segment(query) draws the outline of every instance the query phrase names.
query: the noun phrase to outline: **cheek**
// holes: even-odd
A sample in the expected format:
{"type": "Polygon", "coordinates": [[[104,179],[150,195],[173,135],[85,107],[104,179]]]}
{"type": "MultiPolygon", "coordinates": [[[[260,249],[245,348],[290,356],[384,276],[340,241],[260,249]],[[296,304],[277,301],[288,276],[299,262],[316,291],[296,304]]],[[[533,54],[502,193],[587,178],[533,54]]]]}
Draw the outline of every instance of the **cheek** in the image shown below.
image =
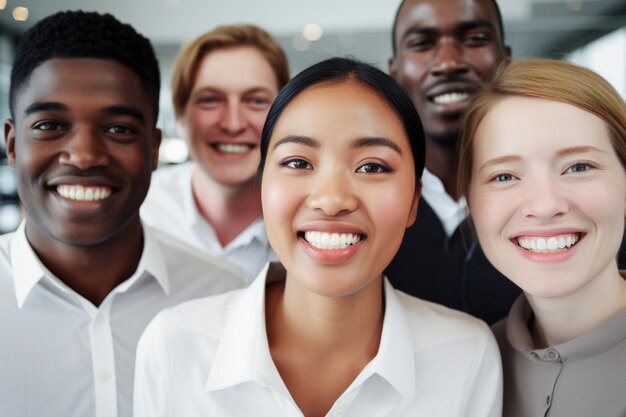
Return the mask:
{"type": "Polygon", "coordinates": [[[271,173],[265,173],[262,182],[262,191],[261,195],[264,220],[270,242],[273,246],[286,237],[284,231],[286,228],[291,236],[291,226],[298,206],[297,181],[290,180],[289,178],[283,180],[273,177],[271,173]]]}
{"type": "Polygon", "coordinates": [[[261,135],[262,131],[269,109],[268,111],[258,112],[252,112],[248,117],[249,122],[251,127],[260,140],[261,135]]]}
{"type": "Polygon", "coordinates": [[[401,240],[407,225],[414,193],[410,191],[412,188],[408,183],[396,186],[387,186],[374,189],[361,191],[359,195],[362,200],[367,202],[372,219],[378,223],[381,230],[390,236],[390,240],[397,236],[401,240]]]}
{"type": "Polygon", "coordinates": [[[507,221],[512,215],[512,202],[511,198],[503,193],[494,193],[478,188],[473,187],[470,191],[469,205],[472,219],[479,239],[486,252],[495,238],[499,237],[501,232],[507,221]]]}
{"type": "Polygon", "coordinates": [[[481,79],[483,79],[492,73],[495,69],[499,61],[499,52],[495,49],[475,49],[471,51],[470,50],[468,59],[477,72],[481,79]]]}
{"type": "Polygon", "coordinates": [[[189,139],[204,140],[209,138],[204,137],[210,130],[214,128],[219,121],[219,118],[217,112],[193,110],[189,114],[189,116],[186,121],[188,131],[190,132],[191,138],[189,139]]]}

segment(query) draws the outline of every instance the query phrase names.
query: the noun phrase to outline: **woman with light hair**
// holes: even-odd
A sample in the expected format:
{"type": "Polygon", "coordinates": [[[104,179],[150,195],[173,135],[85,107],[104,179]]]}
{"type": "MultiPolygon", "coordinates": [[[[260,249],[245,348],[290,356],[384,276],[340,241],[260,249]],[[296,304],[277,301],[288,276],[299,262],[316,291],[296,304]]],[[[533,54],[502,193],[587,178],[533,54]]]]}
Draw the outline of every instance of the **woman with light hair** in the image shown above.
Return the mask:
{"type": "Polygon", "coordinates": [[[616,258],[623,238],[626,197],[626,106],[616,91],[601,77],[589,70],[565,62],[542,59],[523,59],[506,66],[478,94],[466,114],[460,161],[459,184],[468,201],[472,217],[482,248],[492,264],[524,292],[514,304],[506,320],[495,325],[494,330],[501,349],[504,371],[504,415],[508,417],[568,417],[581,416],[624,417],[626,413],[626,282],[619,272],[616,258]]]}

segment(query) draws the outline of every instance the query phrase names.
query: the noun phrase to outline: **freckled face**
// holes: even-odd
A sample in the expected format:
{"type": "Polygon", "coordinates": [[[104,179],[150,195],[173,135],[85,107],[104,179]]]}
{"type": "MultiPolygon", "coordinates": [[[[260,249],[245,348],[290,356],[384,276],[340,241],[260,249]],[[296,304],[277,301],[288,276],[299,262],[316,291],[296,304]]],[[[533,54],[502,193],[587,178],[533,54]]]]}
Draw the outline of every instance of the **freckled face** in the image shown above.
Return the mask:
{"type": "Polygon", "coordinates": [[[193,88],[183,114],[178,120],[179,133],[188,142],[192,159],[196,161],[203,173],[217,183],[230,186],[243,185],[255,180],[260,158],[259,147],[261,132],[270,106],[278,92],[278,83],[272,68],[262,54],[255,47],[235,47],[216,50],[205,56],[200,63],[193,88]]]}
{"type": "Polygon", "coordinates": [[[565,103],[533,98],[512,97],[503,99],[490,110],[478,127],[474,140],[473,167],[469,198],[470,208],[482,248],[493,265],[532,297],[562,297],[585,290],[605,277],[617,274],[616,256],[622,240],[626,199],[626,174],[612,146],[607,125],[597,116],[565,103]]]}
{"type": "Polygon", "coordinates": [[[414,166],[410,147],[400,119],[383,99],[367,86],[354,80],[337,84],[322,84],[311,87],[298,95],[283,112],[274,129],[268,148],[262,183],[262,200],[265,223],[270,243],[287,270],[288,277],[313,292],[330,296],[349,295],[380,281],[383,271],[397,251],[405,230],[415,220],[417,201],[414,166]]]}

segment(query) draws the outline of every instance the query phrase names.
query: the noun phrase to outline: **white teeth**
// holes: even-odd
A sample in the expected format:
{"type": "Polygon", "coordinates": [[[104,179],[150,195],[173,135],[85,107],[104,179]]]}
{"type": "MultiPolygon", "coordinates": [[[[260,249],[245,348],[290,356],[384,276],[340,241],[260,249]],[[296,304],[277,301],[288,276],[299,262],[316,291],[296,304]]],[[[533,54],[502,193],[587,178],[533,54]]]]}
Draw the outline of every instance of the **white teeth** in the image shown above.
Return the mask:
{"type": "Polygon", "coordinates": [[[249,145],[233,144],[218,144],[217,147],[220,152],[236,154],[239,154],[247,152],[251,148],[249,145]]]}
{"type": "Polygon", "coordinates": [[[76,185],[58,185],[57,190],[58,194],[67,199],[81,201],[96,201],[108,198],[111,194],[111,189],[107,187],[91,187],[76,185]]]}
{"type": "Polygon", "coordinates": [[[576,244],[579,239],[579,234],[568,234],[546,238],[526,236],[518,238],[518,244],[523,248],[533,252],[544,253],[549,253],[562,251],[576,244]]]}
{"type": "Polygon", "coordinates": [[[362,236],[358,234],[346,233],[338,234],[340,233],[329,233],[314,231],[308,231],[304,233],[304,238],[308,243],[317,248],[329,250],[338,249],[343,249],[355,244],[362,239],[362,236]]]}
{"type": "Polygon", "coordinates": [[[466,100],[469,96],[469,94],[464,92],[450,92],[452,93],[447,93],[436,96],[433,99],[434,102],[438,104],[447,104],[460,102],[466,100]]]}

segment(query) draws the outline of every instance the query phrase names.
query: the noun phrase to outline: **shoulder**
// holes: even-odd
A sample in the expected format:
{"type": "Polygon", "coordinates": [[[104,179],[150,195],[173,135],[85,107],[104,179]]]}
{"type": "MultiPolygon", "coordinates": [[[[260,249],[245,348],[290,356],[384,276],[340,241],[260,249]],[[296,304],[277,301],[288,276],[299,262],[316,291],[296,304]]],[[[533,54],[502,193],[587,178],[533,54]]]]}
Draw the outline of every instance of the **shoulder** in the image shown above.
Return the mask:
{"type": "Polygon", "coordinates": [[[171,184],[180,181],[190,180],[192,168],[192,162],[190,161],[184,163],[161,167],[154,171],[152,175],[152,181],[151,185],[171,184]]]}
{"type": "Polygon", "coordinates": [[[245,289],[241,289],[213,296],[187,301],[170,308],[165,309],[158,313],[146,329],[142,339],[147,339],[148,344],[158,343],[167,344],[182,337],[193,336],[200,338],[219,340],[225,325],[233,313],[233,310],[245,289]]]}
{"type": "Polygon", "coordinates": [[[397,290],[395,290],[397,296],[407,313],[412,328],[415,345],[418,349],[426,349],[444,344],[457,343],[465,345],[469,343],[474,343],[478,345],[494,344],[493,335],[486,324],[481,320],[460,311],[414,297],[397,290]]]}
{"type": "Polygon", "coordinates": [[[182,198],[186,189],[191,187],[191,180],[192,162],[187,162],[182,164],[163,167],[159,168],[152,173],[150,186],[144,203],[142,206],[142,210],[158,208],[161,205],[182,205],[182,198]]]}

